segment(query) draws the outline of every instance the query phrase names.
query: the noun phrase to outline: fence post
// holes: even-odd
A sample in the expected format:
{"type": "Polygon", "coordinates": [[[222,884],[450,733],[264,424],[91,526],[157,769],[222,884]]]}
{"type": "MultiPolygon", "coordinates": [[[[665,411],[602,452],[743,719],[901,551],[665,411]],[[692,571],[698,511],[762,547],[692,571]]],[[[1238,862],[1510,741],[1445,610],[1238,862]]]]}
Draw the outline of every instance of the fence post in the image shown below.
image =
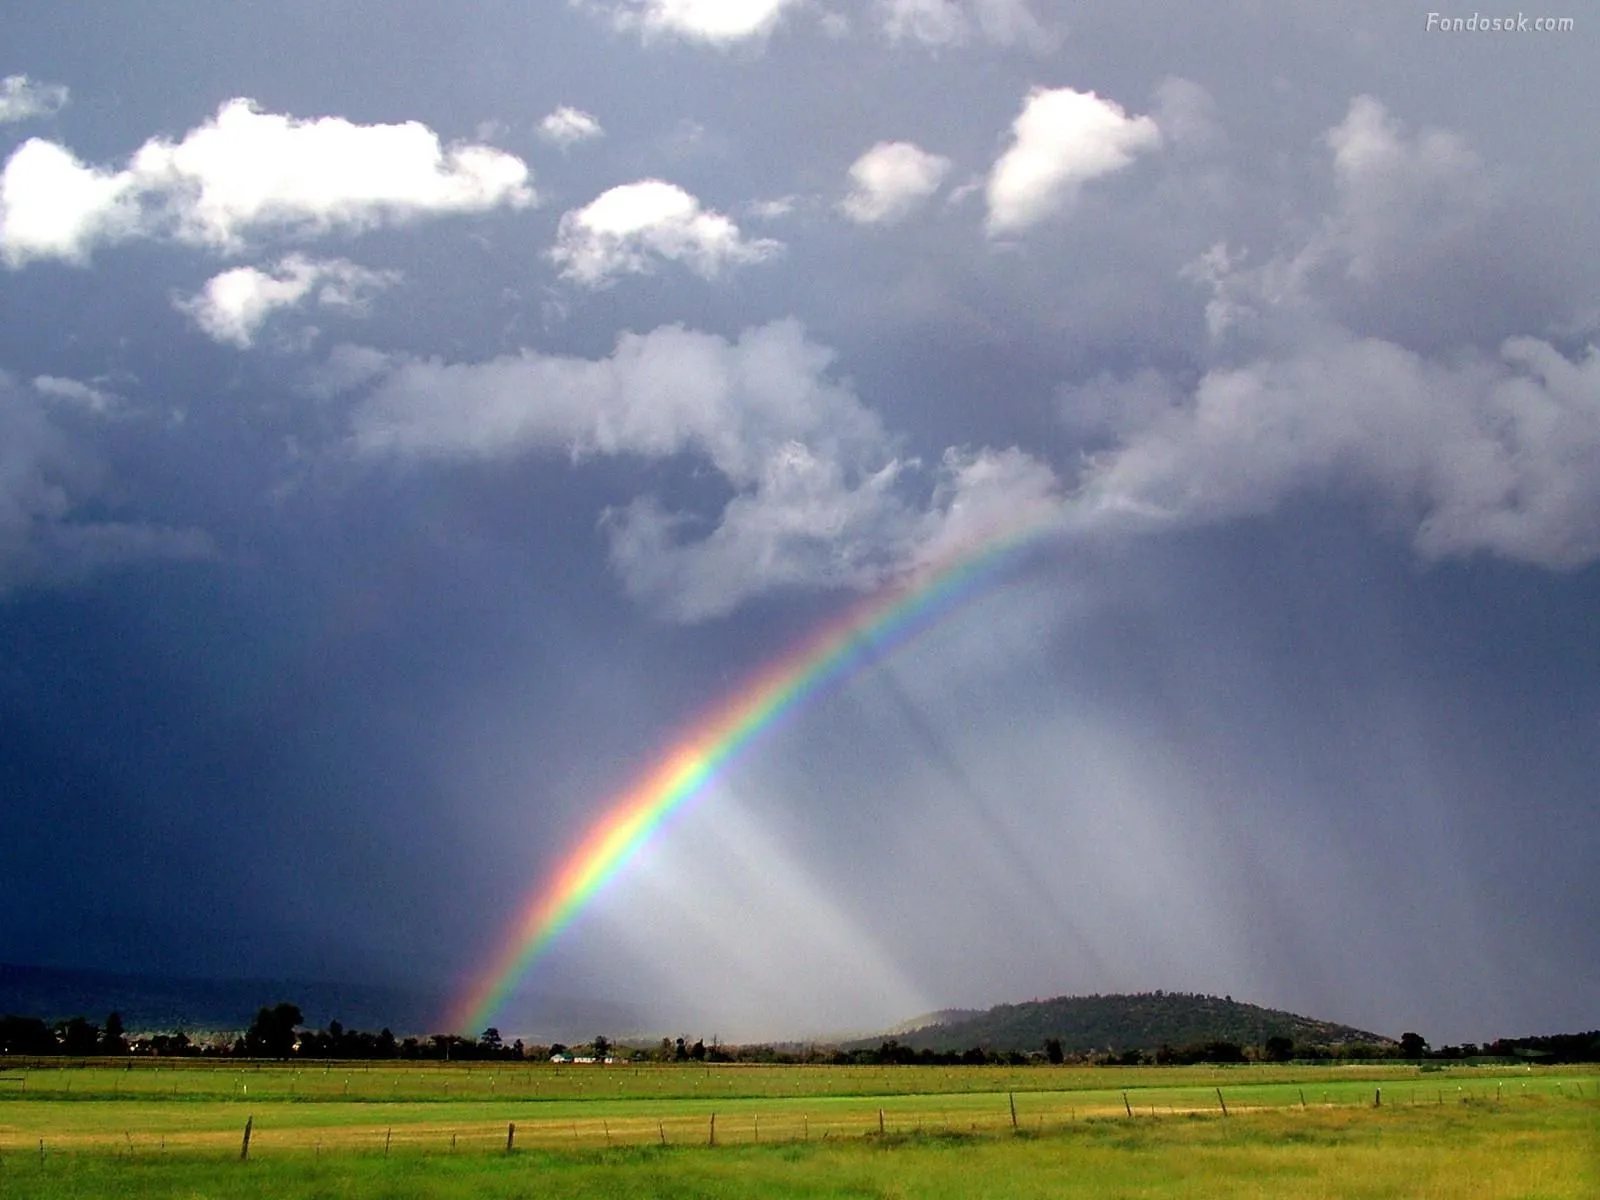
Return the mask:
{"type": "Polygon", "coordinates": [[[508,1127],[506,1143],[506,1153],[512,1153],[514,1144],[515,1126],[515,1122],[508,1122],[508,1127]]]}
{"type": "MultiPolygon", "coordinates": [[[[240,1161],[247,1161],[249,1150],[253,1127],[253,1113],[247,1119],[243,1132],[240,1156],[240,1161]]],[[[41,1155],[42,1153],[42,1139],[41,1141],[41,1155]]]]}
{"type": "Polygon", "coordinates": [[[1017,1117],[1014,1097],[1014,1093],[1008,1092],[1008,1100],[1011,1124],[1014,1132],[1016,1132],[1018,1127],[1017,1117]]]}
{"type": "Polygon", "coordinates": [[[1122,1097],[1124,1100],[1125,1107],[1128,1117],[1132,1118],[1133,1114],[1127,1092],[1123,1090],[1122,1097]]]}
{"type": "Polygon", "coordinates": [[[884,1125],[884,1113],[881,1107],[878,1110],[878,1131],[881,1138],[884,1134],[885,1130],[884,1125]]]}
{"type": "Polygon", "coordinates": [[[1374,1108],[1381,1107],[1381,1087],[1379,1088],[1375,1088],[1374,1103],[1374,1108]]]}
{"type": "Polygon", "coordinates": [[[715,1146],[715,1125],[716,1115],[713,1111],[710,1116],[708,1142],[708,1146],[715,1146]]]}
{"type": "Polygon", "coordinates": [[[1229,1115],[1225,1101],[1221,1092],[1220,1087],[1215,1088],[1222,1114],[1225,1118],[1229,1115]]]}

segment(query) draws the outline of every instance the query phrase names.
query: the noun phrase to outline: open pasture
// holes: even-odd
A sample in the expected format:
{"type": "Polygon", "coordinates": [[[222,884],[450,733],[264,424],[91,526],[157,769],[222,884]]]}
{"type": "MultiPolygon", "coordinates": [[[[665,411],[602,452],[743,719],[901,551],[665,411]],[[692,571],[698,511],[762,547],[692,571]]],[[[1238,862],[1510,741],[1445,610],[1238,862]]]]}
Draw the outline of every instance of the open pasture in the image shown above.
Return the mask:
{"type": "Polygon", "coordinates": [[[541,1195],[1458,1195],[1584,1197],[1600,1193],[1600,1071],[1585,1068],[1245,1067],[1141,1068],[586,1066],[382,1063],[270,1064],[184,1061],[11,1065],[0,1071],[0,1191],[7,1195],[517,1195],[536,1170],[541,1195]],[[250,1161],[239,1163],[245,1121],[251,1121],[250,1161]]]}

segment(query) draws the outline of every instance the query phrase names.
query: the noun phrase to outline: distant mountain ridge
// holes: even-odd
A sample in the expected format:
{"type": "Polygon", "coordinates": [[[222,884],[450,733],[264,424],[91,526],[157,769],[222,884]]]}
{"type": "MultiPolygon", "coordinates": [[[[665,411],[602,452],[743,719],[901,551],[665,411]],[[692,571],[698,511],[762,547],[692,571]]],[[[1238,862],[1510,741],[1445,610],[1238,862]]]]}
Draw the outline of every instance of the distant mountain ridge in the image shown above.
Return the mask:
{"type": "Polygon", "coordinates": [[[1219,1042],[1261,1046],[1270,1037],[1287,1037],[1300,1046],[1393,1045],[1394,1039],[1357,1028],[1214,996],[1159,991],[1154,993],[1071,996],[996,1006],[985,1011],[951,1010],[929,1015],[937,1018],[955,1016],[914,1026],[910,1021],[884,1035],[912,1048],[946,1052],[978,1047],[988,1050],[1029,1052],[1043,1049],[1048,1039],[1059,1039],[1066,1054],[1117,1053],[1133,1050],[1154,1051],[1163,1046],[1180,1047],[1219,1042]]]}

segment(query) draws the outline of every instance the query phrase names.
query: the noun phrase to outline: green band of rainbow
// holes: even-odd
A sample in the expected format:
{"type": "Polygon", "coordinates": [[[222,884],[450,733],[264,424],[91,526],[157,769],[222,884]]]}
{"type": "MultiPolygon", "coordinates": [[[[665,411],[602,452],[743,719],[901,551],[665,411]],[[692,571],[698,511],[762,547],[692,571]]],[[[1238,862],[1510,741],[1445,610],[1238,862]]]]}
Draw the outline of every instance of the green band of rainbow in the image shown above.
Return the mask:
{"type": "Polygon", "coordinates": [[[698,794],[734,757],[808,699],[853,676],[882,653],[947,614],[993,579],[1014,556],[1058,527],[1053,507],[1042,517],[1032,513],[872,597],[812,633],[784,655],[768,663],[735,692],[700,715],[686,733],[654,767],[614,801],[555,873],[529,900],[493,961],[452,1008],[446,1027],[466,1033],[487,1024],[516,983],[604,885],[647,843],[667,818],[698,794]]]}

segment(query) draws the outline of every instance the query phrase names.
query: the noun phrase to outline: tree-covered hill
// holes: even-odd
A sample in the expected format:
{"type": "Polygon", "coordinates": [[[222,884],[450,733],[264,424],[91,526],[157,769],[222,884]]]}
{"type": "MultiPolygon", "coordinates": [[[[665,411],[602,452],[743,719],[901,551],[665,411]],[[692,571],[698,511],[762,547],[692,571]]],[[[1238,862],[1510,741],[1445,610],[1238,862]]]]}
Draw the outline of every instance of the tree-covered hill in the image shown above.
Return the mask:
{"type": "Polygon", "coordinates": [[[955,1051],[977,1046],[992,1050],[1038,1051],[1054,1038],[1066,1054],[1087,1055],[1222,1043],[1259,1047],[1274,1038],[1287,1038],[1297,1047],[1389,1046],[1393,1039],[1347,1026],[1213,996],[1158,991],[1153,993],[1064,997],[1003,1005],[956,1020],[927,1024],[918,1028],[896,1030],[892,1035],[902,1045],[918,1050],[955,1051]]]}
{"type": "Polygon", "coordinates": [[[913,1017],[899,1023],[885,1032],[889,1036],[898,1036],[905,1033],[933,1026],[950,1025],[982,1017],[986,1010],[953,1008],[939,1010],[913,1017]]]}

